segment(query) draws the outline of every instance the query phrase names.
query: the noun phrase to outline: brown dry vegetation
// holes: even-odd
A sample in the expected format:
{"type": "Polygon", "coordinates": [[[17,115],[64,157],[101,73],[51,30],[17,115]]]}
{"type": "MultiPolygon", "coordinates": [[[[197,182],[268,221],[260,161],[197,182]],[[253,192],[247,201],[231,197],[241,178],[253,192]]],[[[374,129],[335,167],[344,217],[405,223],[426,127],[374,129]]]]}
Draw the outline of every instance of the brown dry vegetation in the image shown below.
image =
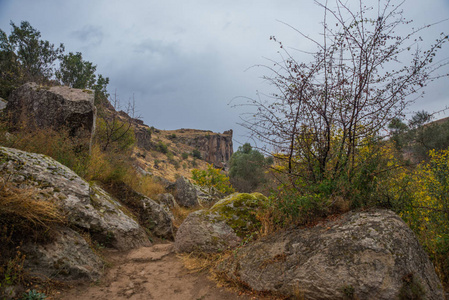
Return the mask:
{"type": "Polygon", "coordinates": [[[8,181],[8,177],[4,177],[0,179],[0,288],[0,296],[2,296],[3,288],[19,284],[26,285],[33,281],[27,273],[23,266],[25,260],[25,256],[21,251],[21,247],[22,243],[32,240],[44,240],[51,239],[51,231],[52,227],[65,222],[64,216],[53,201],[46,199],[44,200],[39,198],[36,188],[32,187],[18,187],[8,181]]]}
{"type": "Polygon", "coordinates": [[[206,169],[208,164],[204,161],[193,157],[192,154],[195,148],[184,143],[181,141],[188,139],[193,139],[199,135],[205,135],[209,131],[194,130],[190,129],[168,130],[161,130],[155,129],[152,134],[151,141],[154,149],[148,151],[140,148],[134,148],[132,157],[136,160],[137,165],[146,171],[150,172],[154,175],[172,181],[176,180],[178,176],[183,176],[187,178],[192,178],[191,170],[195,168],[200,169],[206,169]],[[161,143],[167,146],[167,153],[159,152],[156,146],[161,143]]]}

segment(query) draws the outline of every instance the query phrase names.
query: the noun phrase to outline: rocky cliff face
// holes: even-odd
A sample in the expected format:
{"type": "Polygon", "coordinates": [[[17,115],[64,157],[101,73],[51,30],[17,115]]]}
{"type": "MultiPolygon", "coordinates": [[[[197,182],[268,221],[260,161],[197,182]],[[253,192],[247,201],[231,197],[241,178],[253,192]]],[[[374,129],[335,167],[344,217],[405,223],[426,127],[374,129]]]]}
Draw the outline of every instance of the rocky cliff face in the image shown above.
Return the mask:
{"type": "Polygon", "coordinates": [[[90,138],[95,126],[96,110],[94,104],[94,95],[93,91],[89,90],[74,89],[62,86],[48,87],[42,87],[35,83],[27,83],[15,90],[9,98],[6,109],[13,123],[17,126],[21,126],[25,125],[29,127],[44,128],[50,127],[57,130],[63,127],[68,128],[71,134],[80,137],[85,137],[90,138]]]}
{"type": "Polygon", "coordinates": [[[202,158],[208,162],[213,164],[218,167],[226,167],[233,153],[233,146],[232,139],[233,131],[231,130],[226,131],[221,134],[210,131],[187,129],[182,129],[178,131],[184,134],[179,137],[180,141],[200,151],[202,158]]]}

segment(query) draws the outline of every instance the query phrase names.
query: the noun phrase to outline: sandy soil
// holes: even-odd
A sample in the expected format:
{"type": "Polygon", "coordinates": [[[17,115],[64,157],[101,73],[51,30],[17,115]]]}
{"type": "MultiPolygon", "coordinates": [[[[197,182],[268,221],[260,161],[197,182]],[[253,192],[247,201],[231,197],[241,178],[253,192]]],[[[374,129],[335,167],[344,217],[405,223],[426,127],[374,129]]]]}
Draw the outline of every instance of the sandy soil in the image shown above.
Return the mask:
{"type": "Polygon", "coordinates": [[[236,291],[232,291],[222,287],[218,287],[216,283],[208,278],[206,273],[193,273],[184,267],[182,261],[172,250],[172,244],[158,244],[151,247],[144,247],[124,253],[114,252],[109,252],[105,254],[107,260],[111,265],[106,271],[104,276],[95,284],[79,284],[69,289],[59,291],[54,295],[54,299],[68,300],[73,299],[105,299],[109,300],[128,299],[187,300],[219,300],[240,299],[244,300],[251,299],[267,299],[269,298],[240,294],[236,291]]]}

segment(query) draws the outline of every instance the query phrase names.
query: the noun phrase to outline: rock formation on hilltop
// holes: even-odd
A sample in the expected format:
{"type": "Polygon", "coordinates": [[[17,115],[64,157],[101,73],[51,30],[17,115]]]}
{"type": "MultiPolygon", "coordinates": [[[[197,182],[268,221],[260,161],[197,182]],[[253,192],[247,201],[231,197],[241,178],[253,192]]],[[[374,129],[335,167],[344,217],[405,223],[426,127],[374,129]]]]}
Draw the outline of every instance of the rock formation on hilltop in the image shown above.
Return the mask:
{"type": "Polygon", "coordinates": [[[188,129],[177,130],[181,133],[186,133],[179,136],[179,141],[188,145],[200,151],[202,159],[206,160],[208,162],[213,164],[217,167],[225,167],[229,161],[233,153],[233,142],[232,144],[233,131],[231,130],[226,131],[221,134],[208,131],[188,129]]]}
{"type": "Polygon", "coordinates": [[[32,128],[45,128],[49,127],[56,130],[67,127],[72,135],[90,138],[95,127],[96,110],[94,104],[94,93],[90,90],[75,89],[63,86],[47,87],[42,87],[35,83],[26,83],[14,91],[9,97],[6,109],[13,124],[17,126],[25,125],[32,128]]]}

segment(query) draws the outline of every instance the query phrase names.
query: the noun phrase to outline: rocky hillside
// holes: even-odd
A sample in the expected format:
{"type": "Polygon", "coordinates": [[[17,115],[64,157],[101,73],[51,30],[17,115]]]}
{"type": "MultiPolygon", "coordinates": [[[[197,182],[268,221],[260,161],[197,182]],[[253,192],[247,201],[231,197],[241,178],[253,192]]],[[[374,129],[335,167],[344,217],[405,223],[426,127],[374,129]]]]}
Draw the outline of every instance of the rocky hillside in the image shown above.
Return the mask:
{"type": "Polygon", "coordinates": [[[226,168],[231,156],[233,152],[232,139],[232,129],[221,134],[210,131],[189,129],[167,130],[162,130],[151,128],[143,124],[139,124],[136,130],[137,146],[134,151],[135,158],[138,165],[141,169],[154,175],[162,177],[172,181],[176,179],[178,176],[191,177],[191,169],[196,168],[205,168],[207,163],[211,163],[220,168],[226,168]],[[148,132],[143,134],[144,129],[148,132]]]}
{"type": "Polygon", "coordinates": [[[90,137],[95,131],[96,116],[109,119],[116,118],[132,126],[136,140],[136,147],[134,147],[132,158],[134,158],[135,164],[141,172],[151,174],[173,181],[179,176],[190,177],[192,168],[205,168],[207,163],[211,163],[220,168],[226,168],[233,153],[232,130],[228,130],[221,134],[206,130],[185,129],[173,130],[160,130],[144,124],[142,120],[133,118],[123,111],[116,111],[109,102],[98,104],[95,110],[93,92],[89,90],[83,90],[60,86],[52,87],[47,87],[32,83],[27,83],[13,92],[6,105],[7,114],[11,116],[13,123],[18,127],[26,123],[27,126],[50,127],[57,130],[62,127],[70,128],[73,135],[90,137]]]}
{"type": "MultiPolygon", "coordinates": [[[[209,130],[185,129],[171,130],[161,130],[144,124],[142,120],[132,118],[121,110],[118,115],[123,121],[131,123],[136,137],[136,146],[133,152],[133,158],[135,158],[136,165],[141,171],[173,181],[179,176],[190,177],[192,168],[206,168],[207,162],[217,167],[226,169],[229,161],[233,153],[232,130],[225,131],[222,134],[213,132],[209,130]]],[[[117,113],[112,106],[108,106],[108,114],[117,114],[117,113]]]]}

